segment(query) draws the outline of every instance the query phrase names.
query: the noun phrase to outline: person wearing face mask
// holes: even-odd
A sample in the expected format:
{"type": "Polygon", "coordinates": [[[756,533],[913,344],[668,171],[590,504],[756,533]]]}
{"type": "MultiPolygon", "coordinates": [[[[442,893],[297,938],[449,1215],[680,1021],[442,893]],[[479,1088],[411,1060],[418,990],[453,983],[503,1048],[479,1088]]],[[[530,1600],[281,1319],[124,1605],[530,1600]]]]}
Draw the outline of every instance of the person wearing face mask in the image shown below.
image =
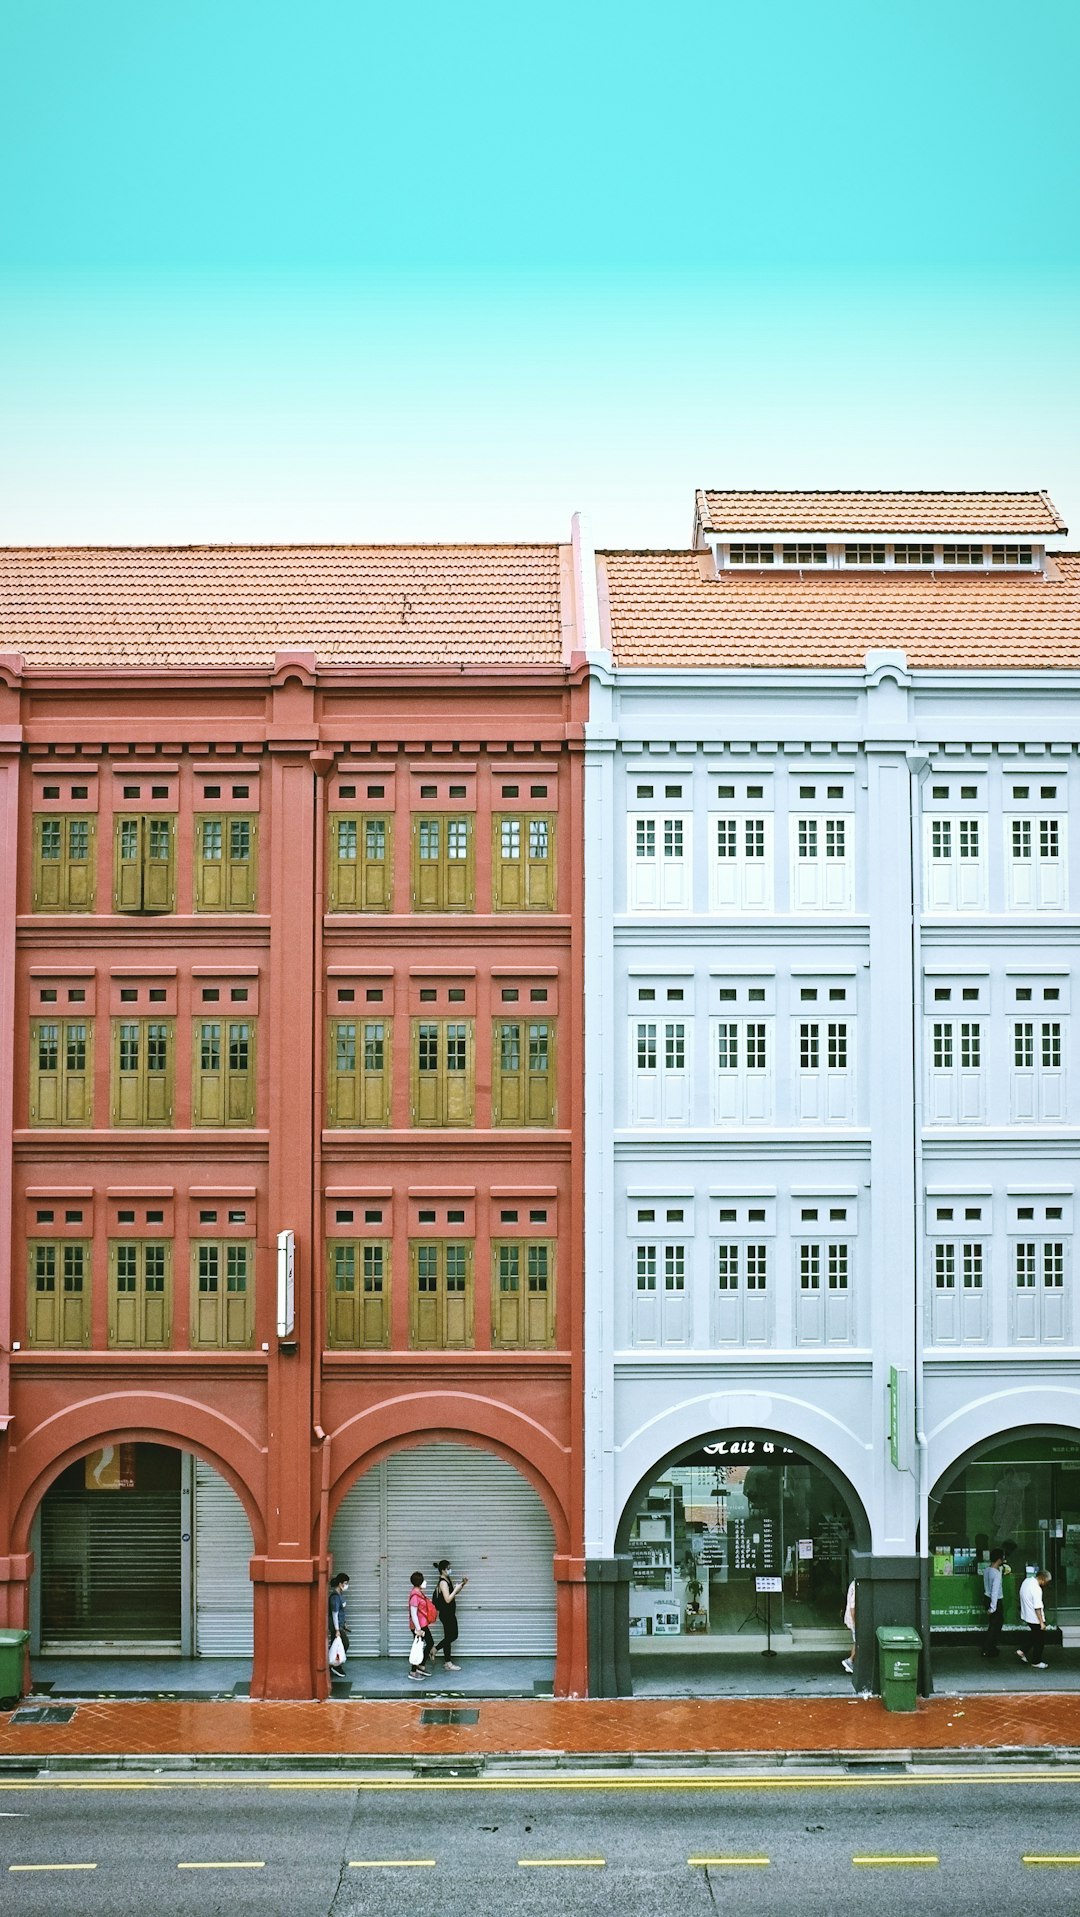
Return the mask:
{"type": "Polygon", "coordinates": [[[439,1649],[444,1659],[444,1670],[457,1671],[460,1667],[452,1658],[453,1647],[458,1635],[456,1608],[456,1598],[468,1582],[467,1576],[454,1583],[450,1561],[445,1559],[436,1562],[434,1567],[438,1574],[434,1597],[435,1606],[442,1624],[442,1640],[439,1649]]]}
{"type": "Polygon", "coordinates": [[[425,1578],[423,1572],[415,1571],[411,1574],[408,1604],[409,1621],[414,1643],[422,1642],[423,1652],[420,1663],[410,1662],[409,1677],[413,1680],[424,1680],[430,1673],[430,1667],[434,1654],[434,1641],[430,1627],[436,1620],[438,1614],[434,1604],[427,1595],[425,1578]]]}
{"type": "MultiPolygon", "coordinates": [[[[343,1652],[347,1653],[349,1646],[349,1637],[345,1622],[347,1606],[347,1595],[350,1581],[348,1573],[338,1572],[332,1579],[329,1586],[328,1603],[329,1640],[332,1648],[336,1639],[340,1638],[343,1652]]],[[[331,1676],[341,1675],[344,1666],[331,1664],[331,1676]]]]}

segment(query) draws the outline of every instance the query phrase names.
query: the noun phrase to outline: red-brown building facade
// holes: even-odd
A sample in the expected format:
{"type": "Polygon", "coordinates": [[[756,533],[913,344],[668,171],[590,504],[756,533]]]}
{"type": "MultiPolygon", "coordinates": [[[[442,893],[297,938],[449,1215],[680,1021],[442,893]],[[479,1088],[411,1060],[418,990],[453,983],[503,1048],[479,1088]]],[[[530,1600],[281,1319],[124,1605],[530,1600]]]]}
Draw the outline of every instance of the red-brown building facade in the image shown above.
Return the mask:
{"type": "Polygon", "coordinates": [[[0,1619],[31,1624],[43,1650],[130,1639],[124,1592],[161,1553],[178,1607],[137,1627],[148,1646],[218,1651],[253,1633],[252,1696],[326,1695],[326,1579],[334,1563],[352,1574],[350,1618],[362,1652],[403,1654],[406,1573],[446,1554],[470,1574],[474,1605],[467,1648],[553,1651],[556,1692],[586,1689],[582,1501],[582,757],[585,690],[574,550],[566,547],[14,551],[0,557],[0,976],[1,1246],[9,1249],[0,1312],[0,1619]],[[294,1306],[279,1281],[279,1234],[293,1233],[294,1306]]]}

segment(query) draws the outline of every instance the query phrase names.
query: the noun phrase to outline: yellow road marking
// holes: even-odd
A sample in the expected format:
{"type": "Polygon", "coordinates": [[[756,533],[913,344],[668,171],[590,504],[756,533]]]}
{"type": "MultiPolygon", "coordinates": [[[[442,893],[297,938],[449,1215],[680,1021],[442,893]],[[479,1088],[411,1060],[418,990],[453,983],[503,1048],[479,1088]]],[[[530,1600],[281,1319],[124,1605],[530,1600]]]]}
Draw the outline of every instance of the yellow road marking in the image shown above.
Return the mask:
{"type": "Polygon", "coordinates": [[[240,1870],[265,1868],[265,1861],[196,1861],[194,1862],[180,1862],[176,1865],[179,1870],[240,1870]]]}
{"type": "Polygon", "coordinates": [[[348,1867],[357,1869],[368,1868],[376,1869],[417,1868],[435,1867],[437,1861],[433,1859],[414,1859],[408,1860],[395,1859],[391,1860],[351,1860],[348,1867]]]}
{"type": "Polygon", "coordinates": [[[874,1867],[907,1867],[936,1866],[940,1860],[936,1854],[895,1854],[893,1855],[855,1855],[852,1859],[852,1865],[874,1867]]]}
{"type": "Polygon", "coordinates": [[[8,1867],[10,1872],[24,1872],[91,1871],[97,1868],[97,1863],[42,1863],[38,1864],[12,1864],[8,1867]]]}
{"type": "Polygon", "coordinates": [[[1022,1857],[1022,1861],[1025,1865],[1033,1867],[1080,1867],[1080,1855],[1049,1855],[1027,1854],[1022,1857]]]}
{"type": "Polygon", "coordinates": [[[606,1859],[593,1857],[585,1858],[564,1858],[522,1858],[518,1860],[519,1867],[527,1868],[534,1867],[605,1867],[606,1859]]]}
{"type": "Polygon", "coordinates": [[[759,1856],[694,1856],[687,1859],[688,1866],[712,1867],[731,1866],[747,1867],[766,1866],[770,1863],[769,1857],[759,1856]]]}
{"type": "Polygon", "coordinates": [[[224,1775],[145,1780],[44,1778],[8,1780],[0,1768],[0,1795],[33,1791],[157,1792],[181,1790],[362,1791],[369,1793],[404,1792],[557,1792],[713,1791],[880,1790],[961,1784],[967,1787],[998,1784],[1080,1783],[1080,1770],[1074,1769],[950,1772],[936,1769],[917,1774],[822,1775],[818,1773],[800,1773],[781,1777],[743,1772],[712,1777],[700,1773],[605,1777],[594,1776],[533,1777],[527,1771],[488,1779],[424,1779],[407,1772],[396,1778],[372,1778],[362,1773],[334,1773],[322,1778],[289,1779],[224,1775]]]}

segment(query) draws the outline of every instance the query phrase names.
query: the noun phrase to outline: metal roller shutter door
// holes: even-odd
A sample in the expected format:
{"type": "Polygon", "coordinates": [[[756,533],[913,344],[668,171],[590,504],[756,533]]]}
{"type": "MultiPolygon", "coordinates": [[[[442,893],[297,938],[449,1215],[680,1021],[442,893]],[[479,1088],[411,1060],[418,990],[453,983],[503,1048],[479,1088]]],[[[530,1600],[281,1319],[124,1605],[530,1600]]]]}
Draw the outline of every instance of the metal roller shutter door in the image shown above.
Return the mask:
{"type": "Polygon", "coordinates": [[[197,1656],[251,1656],[253,1649],[253,1594],[248,1565],[254,1548],[248,1518],[235,1492],[211,1466],[196,1458],[195,1465],[194,1571],[195,1577],[195,1651],[197,1656]]]}
{"type": "Polygon", "coordinates": [[[350,1489],[340,1506],[332,1528],[331,1543],[334,1571],[348,1571],[350,1578],[347,1615],[351,1657],[385,1655],[385,1547],[381,1514],[384,1507],[385,1468],[382,1464],[361,1477],[350,1489]]]}
{"type": "Polygon", "coordinates": [[[435,1558],[449,1557],[457,1574],[467,1573],[470,1581],[458,1605],[461,1656],[554,1656],[555,1645],[554,1539],[546,1510],[536,1492],[514,1468],[497,1457],[469,1446],[439,1444],[398,1452],[360,1480],[346,1496],[334,1526],[332,1544],[335,1565],[350,1572],[349,1624],[353,1654],[407,1656],[409,1641],[407,1606],[410,1572],[421,1568],[433,1586],[435,1558]],[[373,1545],[377,1537],[379,1568],[376,1572],[373,1545]]]}
{"type": "Polygon", "coordinates": [[[179,1653],[181,1554],[179,1488],[146,1494],[91,1493],[70,1480],[51,1488],[43,1501],[41,1525],[42,1650],[56,1652],[85,1643],[99,1649],[152,1646],[163,1652],[179,1653]]]}

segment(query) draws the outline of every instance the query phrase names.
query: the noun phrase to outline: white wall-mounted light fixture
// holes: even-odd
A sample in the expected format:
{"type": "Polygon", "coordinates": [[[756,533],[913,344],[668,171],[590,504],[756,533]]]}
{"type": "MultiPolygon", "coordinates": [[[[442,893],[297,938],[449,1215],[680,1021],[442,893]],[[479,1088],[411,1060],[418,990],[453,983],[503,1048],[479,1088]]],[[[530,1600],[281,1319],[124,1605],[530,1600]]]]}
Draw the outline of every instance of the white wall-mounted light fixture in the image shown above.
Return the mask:
{"type": "Polygon", "coordinates": [[[295,1323],[294,1276],[295,1254],[295,1243],[293,1230],[282,1230],[277,1237],[277,1334],[279,1338],[288,1339],[294,1335],[295,1323]]]}

